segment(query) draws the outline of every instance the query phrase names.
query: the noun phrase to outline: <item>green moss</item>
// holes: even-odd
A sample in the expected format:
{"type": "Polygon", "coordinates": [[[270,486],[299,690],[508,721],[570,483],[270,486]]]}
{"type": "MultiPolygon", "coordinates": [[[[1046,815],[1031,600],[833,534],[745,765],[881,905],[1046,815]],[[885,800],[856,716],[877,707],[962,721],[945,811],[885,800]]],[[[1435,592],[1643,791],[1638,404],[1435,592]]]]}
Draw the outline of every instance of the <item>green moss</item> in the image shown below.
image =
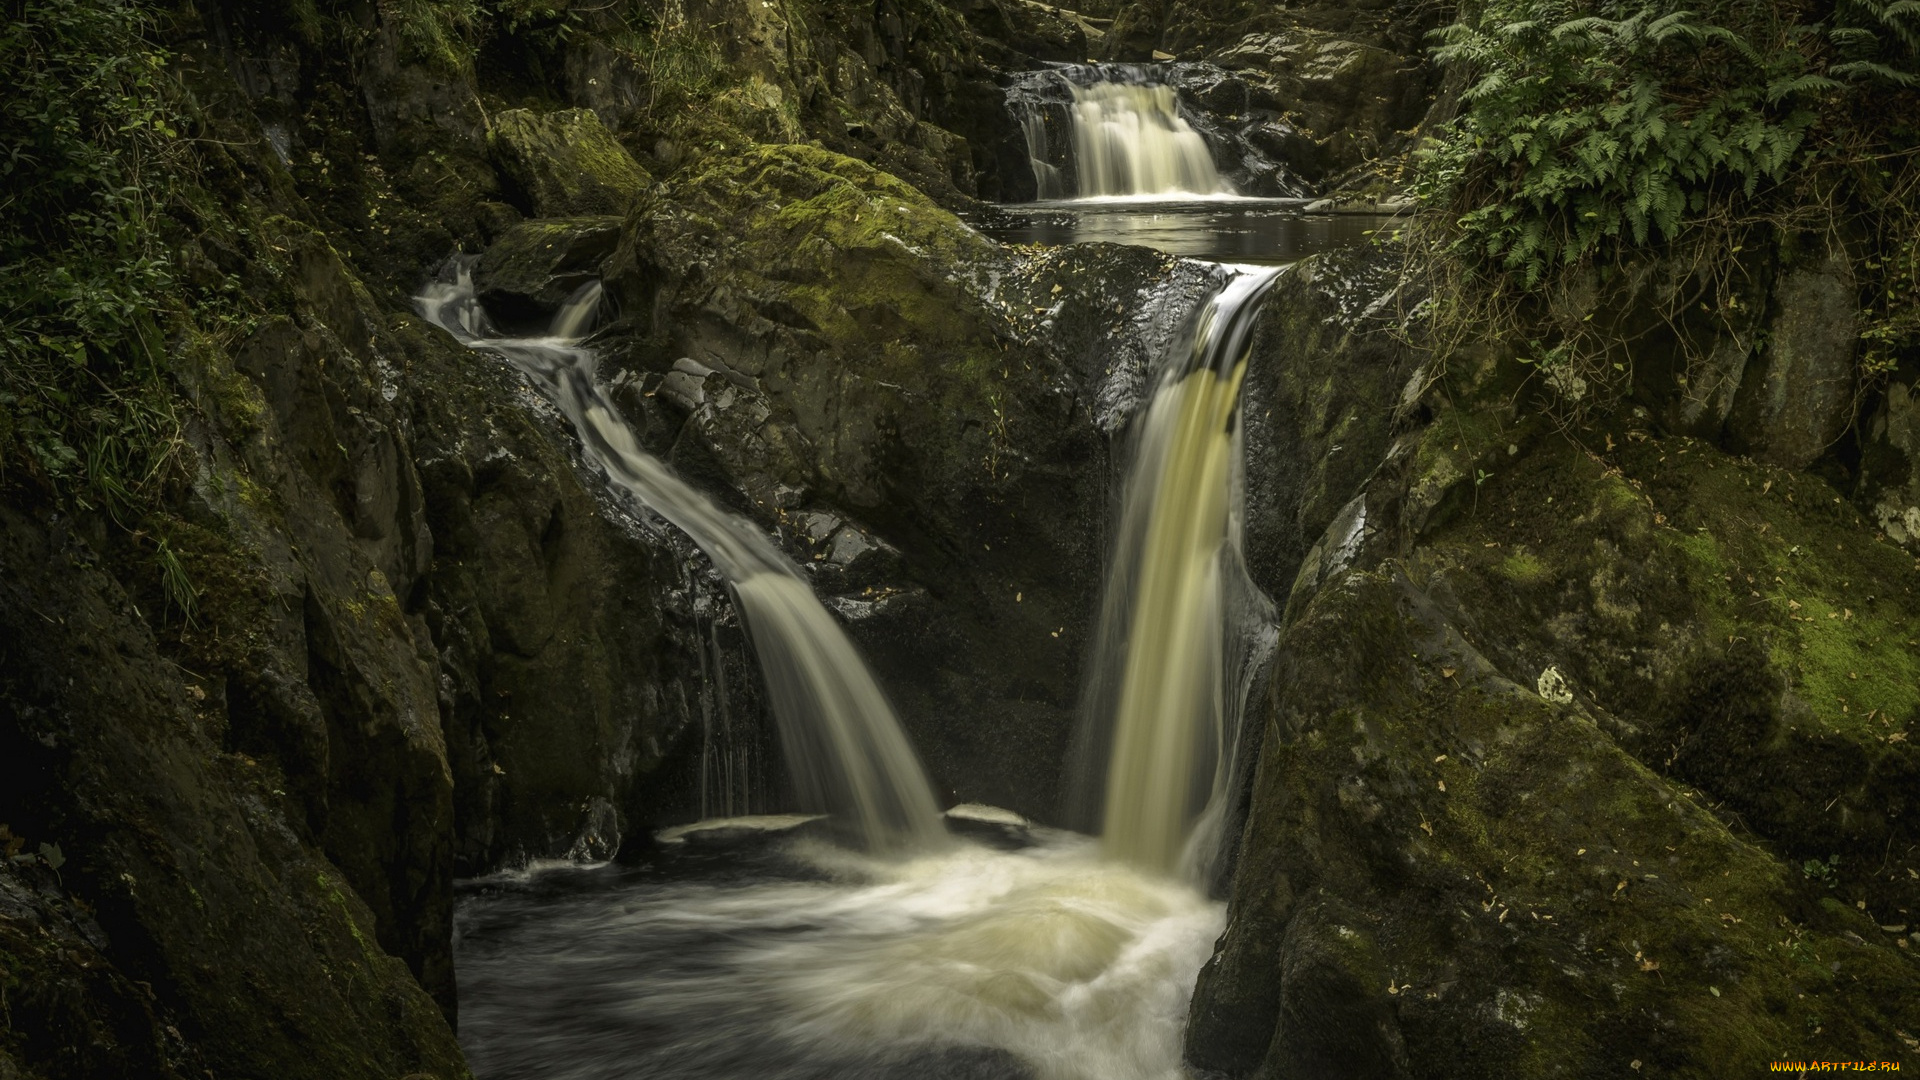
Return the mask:
{"type": "Polygon", "coordinates": [[[377,971],[386,955],[362,930],[351,903],[339,884],[323,871],[316,874],[315,883],[334,909],[359,948],[362,960],[370,967],[377,971]]]}
{"type": "Polygon", "coordinates": [[[458,74],[469,69],[473,58],[473,46],[467,37],[480,19],[480,10],[474,0],[387,0],[379,8],[411,56],[446,74],[458,74]]]}
{"type": "Polygon", "coordinates": [[[1534,554],[1522,548],[1510,554],[1500,563],[1499,572],[1509,580],[1521,585],[1539,585],[1551,579],[1551,572],[1547,565],[1534,554]]]}
{"type": "Polygon", "coordinates": [[[529,201],[534,214],[544,217],[623,213],[653,180],[615,139],[591,110],[575,109],[544,113],[515,108],[493,116],[487,138],[496,160],[529,201]]]}

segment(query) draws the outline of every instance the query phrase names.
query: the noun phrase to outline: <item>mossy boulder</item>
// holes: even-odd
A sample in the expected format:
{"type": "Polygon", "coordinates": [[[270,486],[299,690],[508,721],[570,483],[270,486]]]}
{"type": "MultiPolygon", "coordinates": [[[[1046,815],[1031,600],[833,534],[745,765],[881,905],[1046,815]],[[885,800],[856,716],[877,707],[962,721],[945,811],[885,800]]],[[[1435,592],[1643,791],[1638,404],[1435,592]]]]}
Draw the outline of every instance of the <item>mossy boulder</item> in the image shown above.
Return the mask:
{"type": "Polygon", "coordinates": [[[623,214],[652,181],[648,174],[619,143],[591,110],[573,109],[540,114],[526,109],[513,109],[492,117],[487,140],[497,166],[517,190],[531,216],[550,218],[590,215],[623,214]]]}
{"type": "Polygon", "coordinates": [[[832,599],[874,661],[931,770],[952,798],[990,802],[1043,818],[1054,817],[1077,697],[1080,644],[1095,602],[1106,491],[1106,437],[1095,421],[1099,391],[1121,355],[1146,354],[1123,311],[1167,272],[1169,261],[1146,250],[1106,248],[1039,255],[1010,252],[988,241],[914,188],[868,165],[815,146],[761,146],[665,185],[635,210],[607,281],[624,319],[606,332],[610,355],[655,390],[635,411],[678,469],[782,536],[832,599]],[[810,521],[842,521],[900,554],[883,581],[840,571],[808,531],[810,521]]]}
{"type": "Polygon", "coordinates": [[[1283,639],[1247,843],[1234,888],[1229,928],[1197,989],[1187,1047],[1199,1066],[1259,1076],[1723,1075],[1731,1063],[1852,1054],[1864,1043],[1886,1058],[1912,1058],[1898,1034],[1912,1029],[1920,972],[1865,913],[1807,890],[1798,868],[1714,813],[1715,798],[1642,765],[1598,722],[1536,678],[1517,683],[1476,647],[1476,635],[1447,616],[1448,582],[1436,566],[1389,563],[1344,575],[1317,595],[1283,639]]]}
{"type": "MultiPolygon", "coordinates": [[[[452,1080],[467,1073],[449,1024],[396,952],[415,941],[404,924],[383,944],[376,915],[308,832],[292,778],[280,763],[223,748],[222,683],[196,676],[164,658],[137,607],[105,571],[99,554],[66,527],[44,525],[10,508],[0,513],[0,785],[0,814],[21,842],[8,850],[58,854],[0,870],[0,978],[11,1004],[0,1024],[0,1054],[19,1054],[35,1076],[74,1077],[121,1073],[173,1078],[206,1074],[314,1077],[425,1074],[452,1080]]],[[[414,918],[391,901],[405,894],[404,879],[376,895],[384,910],[414,918]]],[[[379,861],[407,842],[403,828],[364,857],[379,861]]],[[[387,800],[389,828],[414,808],[387,800]]],[[[351,824],[353,806],[337,797],[343,827],[351,824]]],[[[379,766],[362,774],[377,784],[379,766]]]]}

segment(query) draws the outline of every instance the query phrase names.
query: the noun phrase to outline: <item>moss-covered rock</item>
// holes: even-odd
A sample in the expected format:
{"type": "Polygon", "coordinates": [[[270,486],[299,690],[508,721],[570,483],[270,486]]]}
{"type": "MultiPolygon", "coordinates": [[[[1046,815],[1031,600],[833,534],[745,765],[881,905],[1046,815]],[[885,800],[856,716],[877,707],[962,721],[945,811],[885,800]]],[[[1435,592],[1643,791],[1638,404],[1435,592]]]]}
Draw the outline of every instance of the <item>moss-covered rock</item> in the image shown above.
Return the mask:
{"type": "Polygon", "coordinates": [[[652,181],[646,172],[606,129],[594,112],[584,109],[562,110],[543,114],[519,108],[493,116],[487,139],[497,165],[518,191],[531,215],[546,218],[623,214],[652,181]]]}
{"type": "MultiPolygon", "coordinates": [[[[226,752],[210,735],[203,682],[162,657],[136,609],[80,539],[6,510],[0,524],[0,748],[9,828],[41,851],[58,848],[26,904],[9,903],[0,952],[12,1002],[0,1038],[46,1076],[77,1077],[122,1069],[155,1076],[218,1074],[328,1077],[422,1073],[449,1079],[467,1074],[450,1028],[406,964],[375,939],[379,923],[342,874],[304,834],[303,815],[281,764],[226,752]],[[64,935],[77,938],[77,952],[46,948],[64,935]]],[[[18,898],[18,868],[8,868],[0,894],[18,898]]],[[[407,944],[410,928],[402,925],[392,939],[407,944]]],[[[353,808],[336,799],[344,825],[353,808]]],[[[379,903],[396,911],[384,889],[379,903]]]]}
{"type": "Polygon", "coordinates": [[[759,147],[665,186],[635,211],[608,280],[625,322],[606,331],[611,350],[655,392],[645,421],[676,467],[780,533],[852,620],[931,770],[952,797],[990,802],[1053,818],[1078,689],[1078,654],[1095,598],[1106,491],[1106,438],[1095,422],[1099,388],[1124,355],[1145,354],[1123,312],[1167,270],[1167,261],[1145,250],[1106,248],[1031,256],[996,247],[912,187],[868,165],[814,146],[759,147]],[[879,581],[840,571],[809,530],[816,520],[841,521],[899,553],[896,575],[879,581]]]}
{"type": "MultiPolygon", "coordinates": [[[[1860,1044],[1889,1060],[1913,1061],[1920,882],[1911,817],[1918,773],[1908,730],[1920,720],[1912,560],[1824,482],[1652,428],[1662,409],[1640,409],[1577,432],[1552,433],[1525,409],[1524,367],[1496,349],[1455,356],[1437,384],[1416,373],[1398,406],[1359,423],[1385,449],[1300,567],[1277,660],[1226,935],[1196,994],[1188,1050],[1194,1063],[1238,1075],[1723,1075],[1729,1063],[1845,1054],[1860,1044]]],[[[1275,291],[1268,317],[1296,364],[1332,352],[1400,348],[1393,325],[1299,291],[1275,291]]],[[[1300,442],[1322,437],[1319,417],[1281,413],[1300,442]]]]}

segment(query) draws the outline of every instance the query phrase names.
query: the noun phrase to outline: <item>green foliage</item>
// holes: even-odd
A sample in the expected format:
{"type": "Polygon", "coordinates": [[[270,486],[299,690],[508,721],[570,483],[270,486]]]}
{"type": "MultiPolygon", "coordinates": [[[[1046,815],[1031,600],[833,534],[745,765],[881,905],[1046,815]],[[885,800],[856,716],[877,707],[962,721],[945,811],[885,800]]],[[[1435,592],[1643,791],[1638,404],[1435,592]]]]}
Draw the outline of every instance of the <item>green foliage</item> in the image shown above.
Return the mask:
{"type": "Polygon", "coordinates": [[[1846,135],[1833,121],[1850,94],[1869,84],[1904,86],[1919,82],[1920,0],[1842,0],[1827,20],[1804,25],[1780,23],[1777,7],[1724,1],[1707,14],[1636,1],[1576,7],[1570,0],[1492,0],[1439,34],[1436,59],[1471,73],[1461,113],[1424,157],[1417,189],[1427,203],[1452,211],[1451,253],[1477,267],[1533,287],[1559,267],[1615,250],[1671,241],[1703,218],[1749,207],[1846,135]]]}
{"type": "Polygon", "coordinates": [[[0,70],[8,71],[9,91],[0,97],[0,205],[0,404],[0,480],[34,479],[80,507],[103,508],[117,517],[126,515],[164,473],[177,447],[179,423],[164,377],[160,314],[173,302],[174,282],[170,256],[154,225],[179,155],[179,123],[166,73],[167,55],[146,39],[147,9],[133,0],[29,0],[0,29],[0,70]]]}
{"type": "Polygon", "coordinates": [[[1872,378],[1892,372],[1899,364],[1901,355],[1920,349],[1920,205],[1915,204],[1920,195],[1920,180],[1911,179],[1906,188],[1889,191],[1885,198],[1900,210],[1892,215],[1894,227],[1884,230],[1880,249],[1861,262],[1872,286],[1867,291],[1862,338],[1861,367],[1864,374],[1872,378]]]}
{"type": "Polygon", "coordinates": [[[1839,0],[1828,35],[1836,55],[1827,74],[1836,79],[1883,83],[1906,87],[1920,85],[1920,13],[1920,0],[1839,0]]]}
{"type": "Polygon", "coordinates": [[[1813,859],[1804,862],[1801,868],[1803,875],[1808,881],[1823,885],[1830,889],[1835,887],[1838,882],[1837,874],[1841,856],[1835,854],[1825,861],[1813,859]]]}
{"type": "Polygon", "coordinates": [[[449,74],[460,72],[471,66],[473,51],[469,38],[482,14],[476,0],[379,0],[379,8],[383,17],[396,31],[401,41],[414,56],[432,67],[449,74]]]}
{"type": "Polygon", "coordinates": [[[1618,18],[1577,14],[1566,0],[1496,0],[1472,19],[1444,29],[1436,56],[1441,62],[1471,67],[1478,78],[1463,96],[1465,112],[1424,165],[1421,192],[1430,201],[1462,206],[1456,251],[1538,283],[1555,263],[1573,263],[1620,239],[1639,245],[1676,236],[1686,215],[1702,213],[1716,196],[1731,192],[1750,198],[1762,185],[1782,179],[1815,116],[1798,98],[1824,81],[1808,79],[1804,59],[1790,50],[1760,51],[1730,29],[1700,21],[1694,12],[1643,8],[1618,18]]]}

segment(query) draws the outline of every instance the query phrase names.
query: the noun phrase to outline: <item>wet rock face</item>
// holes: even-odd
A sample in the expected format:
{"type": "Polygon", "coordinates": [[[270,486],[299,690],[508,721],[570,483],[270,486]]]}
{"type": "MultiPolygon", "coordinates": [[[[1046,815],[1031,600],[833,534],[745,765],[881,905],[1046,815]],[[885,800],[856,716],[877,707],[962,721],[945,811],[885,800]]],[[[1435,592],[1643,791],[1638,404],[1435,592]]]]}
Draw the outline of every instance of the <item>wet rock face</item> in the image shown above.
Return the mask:
{"type": "MultiPolygon", "coordinates": [[[[439,697],[455,786],[454,862],[458,873],[470,876],[535,858],[611,858],[627,841],[644,847],[648,824],[700,813],[697,766],[673,758],[700,727],[715,687],[705,668],[727,657],[706,640],[721,629],[695,605],[712,602],[716,587],[686,578],[687,551],[673,539],[648,530],[605,497],[563,440],[564,419],[549,414],[502,359],[467,352],[430,329],[404,319],[397,327],[420,390],[413,399],[418,465],[436,542],[423,615],[438,651],[439,697]]],[[[736,691],[734,708],[751,710],[755,695],[736,691]]],[[[763,776],[756,772],[749,795],[768,796],[763,776]]]]}
{"type": "MultiPolygon", "coordinates": [[[[1538,1074],[1574,1062],[1600,1076],[1634,1068],[1711,1076],[1726,1061],[1865,1041],[1907,1056],[1920,980],[1906,936],[1920,898],[1920,871],[1884,854],[1912,847],[1911,648],[1887,646],[1914,638],[1911,559],[1821,481],[1648,429],[1659,408],[1627,409],[1580,449],[1543,429],[1497,357],[1454,356],[1443,394],[1417,374],[1396,407],[1358,410],[1375,465],[1321,535],[1299,565],[1264,707],[1265,727],[1224,937],[1196,990],[1187,1043],[1193,1064],[1237,1076],[1538,1074]]],[[[1273,293],[1266,328],[1297,365],[1318,354],[1395,356],[1396,345],[1355,268],[1316,258],[1302,284],[1273,293]]],[[[1274,410],[1296,439],[1325,438],[1324,411],[1274,410]]],[[[1263,491],[1250,468],[1249,546],[1261,532],[1263,491]]],[[[1346,486],[1329,476],[1315,505],[1332,506],[1346,486]]]]}
{"type": "Polygon", "coordinates": [[[476,293],[496,323],[507,327],[529,322],[541,328],[575,291],[598,278],[599,268],[619,243],[621,217],[614,216],[525,221],[511,226],[490,244],[472,269],[476,293]]]}
{"type": "MultiPolygon", "coordinates": [[[[0,900],[7,916],[0,938],[10,972],[27,977],[11,995],[11,1029],[41,1032],[24,1047],[30,1065],[50,1076],[84,1076],[123,1069],[161,1077],[219,1074],[329,1077],[426,1071],[452,1076],[464,1069],[450,1030],[406,964],[374,942],[379,920],[347,878],[302,832],[303,808],[279,765],[224,751],[219,736],[226,724],[201,684],[159,655],[150,631],[88,546],[59,525],[40,525],[9,509],[0,518],[0,812],[34,852],[57,847],[59,861],[0,868],[0,900]]],[[[392,852],[397,835],[357,836],[372,860],[392,852]]],[[[402,893],[377,880],[364,885],[387,911],[402,893]]],[[[403,739],[394,741],[392,771],[410,769],[403,739]]],[[[351,807],[331,800],[341,828],[350,828],[351,807]]],[[[432,926],[430,914],[414,911],[415,926],[432,926]]],[[[403,927],[391,949],[413,943],[403,927]]]]}

